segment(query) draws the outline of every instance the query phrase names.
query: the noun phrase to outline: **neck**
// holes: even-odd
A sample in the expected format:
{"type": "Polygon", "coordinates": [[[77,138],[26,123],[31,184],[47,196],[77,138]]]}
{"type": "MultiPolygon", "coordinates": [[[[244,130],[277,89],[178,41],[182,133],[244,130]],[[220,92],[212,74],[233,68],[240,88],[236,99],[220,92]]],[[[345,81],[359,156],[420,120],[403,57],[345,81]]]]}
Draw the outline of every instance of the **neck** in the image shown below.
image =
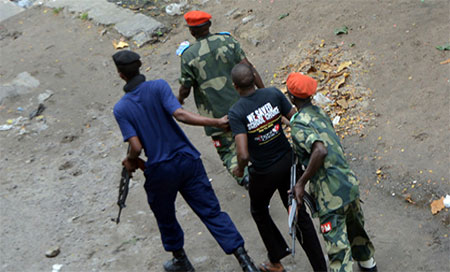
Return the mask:
{"type": "Polygon", "coordinates": [[[310,97],[305,99],[296,99],[294,102],[294,104],[298,110],[298,111],[302,111],[301,110],[307,103],[311,101],[310,97]]]}
{"type": "Polygon", "coordinates": [[[248,96],[254,93],[256,90],[254,86],[250,86],[252,87],[249,87],[245,89],[239,89],[239,95],[243,97],[248,96]]]}

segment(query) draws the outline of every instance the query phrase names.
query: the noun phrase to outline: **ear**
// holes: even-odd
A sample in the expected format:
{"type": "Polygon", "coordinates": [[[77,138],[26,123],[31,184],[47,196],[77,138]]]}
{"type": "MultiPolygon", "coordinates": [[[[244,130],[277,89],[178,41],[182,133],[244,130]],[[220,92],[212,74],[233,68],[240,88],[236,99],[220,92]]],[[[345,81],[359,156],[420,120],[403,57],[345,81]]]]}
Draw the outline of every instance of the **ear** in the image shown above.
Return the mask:
{"type": "Polygon", "coordinates": [[[119,76],[125,81],[129,80],[128,79],[122,72],[119,72],[119,76]]]}

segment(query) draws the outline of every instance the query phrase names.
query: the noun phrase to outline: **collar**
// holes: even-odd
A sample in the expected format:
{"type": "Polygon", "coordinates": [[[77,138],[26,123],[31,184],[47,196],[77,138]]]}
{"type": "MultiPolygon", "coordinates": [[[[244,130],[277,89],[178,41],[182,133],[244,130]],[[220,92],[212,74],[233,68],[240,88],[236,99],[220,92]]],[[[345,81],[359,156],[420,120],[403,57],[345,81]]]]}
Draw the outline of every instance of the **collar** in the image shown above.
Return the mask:
{"type": "Polygon", "coordinates": [[[199,41],[207,38],[213,35],[212,33],[208,33],[207,35],[197,38],[196,41],[199,41]]]}
{"type": "Polygon", "coordinates": [[[301,108],[291,117],[290,122],[292,123],[294,120],[299,114],[303,109],[309,106],[312,106],[311,100],[303,104],[301,108]]]}
{"type": "Polygon", "coordinates": [[[126,84],[123,88],[123,90],[127,93],[132,91],[142,83],[145,82],[145,76],[141,74],[138,75],[134,77],[126,83],[126,84]]]}

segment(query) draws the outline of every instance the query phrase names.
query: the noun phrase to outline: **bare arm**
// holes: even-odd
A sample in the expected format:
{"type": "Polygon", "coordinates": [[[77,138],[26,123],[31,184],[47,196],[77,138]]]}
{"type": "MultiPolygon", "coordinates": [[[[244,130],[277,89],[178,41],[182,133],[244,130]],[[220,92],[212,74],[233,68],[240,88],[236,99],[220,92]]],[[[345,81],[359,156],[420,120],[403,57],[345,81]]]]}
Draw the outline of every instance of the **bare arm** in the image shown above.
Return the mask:
{"type": "Polygon", "coordinates": [[[250,158],[248,150],[248,143],[247,134],[243,133],[242,133],[235,136],[235,141],[237,154],[237,158],[238,164],[233,170],[233,174],[238,177],[242,177],[244,174],[244,170],[246,166],[247,166],[250,159],[250,158]]]}
{"type": "Polygon", "coordinates": [[[227,115],[221,118],[210,118],[202,116],[198,114],[187,111],[181,108],[178,108],[173,114],[174,117],[179,121],[187,124],[199,126],[211,126],[223,129],[225,130],[229,128],[228,119],[227,115]]]}
{"type": "Polygon", "coordinates": [[[130,145],[130,149],[126,157],[121,163],[125,166],[129,173],[133,173],[137,168],[144,170],[145,166],[144,167],[144,162],[143,160],[139,158],[139,156],[142,150],[142,145],[138,137],[134,136],[130,138],[129,137],[128,141],[130,145]]]}
{"type": "Polygon", "coordinates": [[[325,158],[327,155],[327,149],[321,141],[317,141],[313,143],[311,157],[310,155],[310,160],[308,166],[305,171],[296,184],[295,189],[295,196],[298,203],[302,205],[303,201],[304,189],[306,184],[310,178],[314,176],[319,169],[319,168],[323,166],[325,158]]]}
{"type": "Polygon", "coordinates": [[[184,104],[184,100],[189,96],[191,89],[191,87],[189,87],[189,88],[182,85],[181,85],[179,89],[179,94],[177,98],[180,103],[181,104],[183,105],[184,104]]]}
{"type": "Polygon", "coordinates": [[[247,58],[245,58],[239,63],[242,64],[247,64],[252,70],[255,77],[255,85],[259,88],[263,88],[265,87],[263,82],[262,79],[259,74],[255,68],[252,63],[251,64],[247,58]]]}

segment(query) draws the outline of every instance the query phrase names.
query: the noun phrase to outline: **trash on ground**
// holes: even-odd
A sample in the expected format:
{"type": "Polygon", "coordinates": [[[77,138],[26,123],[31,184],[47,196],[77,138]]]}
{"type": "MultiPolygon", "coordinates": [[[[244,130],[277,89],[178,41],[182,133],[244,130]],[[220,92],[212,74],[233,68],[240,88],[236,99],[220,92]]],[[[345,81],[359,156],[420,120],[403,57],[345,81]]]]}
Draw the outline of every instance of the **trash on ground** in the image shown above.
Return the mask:
{"type": "Polygon", "coordinates": [[[46,251],[45,254],[46,257],[51,258],[56,257],[60,252],[60,248],[58,246],[54,246],[56,247],[53,247],[46,251]]]}
{"type": "Polygon", "coordinates": [[[432,201],[430,205],[431,207],[431,211],[433,215],[434,215],[441,211],[445,207],[444,202],[444,197],[441,197],[440,199],[432,201]]]}
{"type": "Polygon", "coordinates": [[[405,197],[405,201],[411,204],[416,204],[412,199],[410,194],[409,194],[405,197]]]}
{"type": "Polygon", "coordinates": [[[309,48],[300,50],[299,55],[293,58],[290,58],[288,64],[283,66],[275,71],[276,77],[273,78],[273,84],[286,94],[285,80],[290,72],[300,72],[315,79],[318,84],[316,93],[313,98],[313,103],[319,106],[328,114],[334,125],[338,135],[342,138],[348,135],[361,135],[362,131],[374,118],[373,113],[368,112],[369,102],[369,98],[372,93],[371,89],[364,86],[360,79],[365,70],[364,59],[357,60],[349,59],[348,47],[339,45],[325,44],[324,39],[318,44],[311,42],[309,48]]]}
{"type": "Polygon", "coordinates": [[[450,50],[450,43],[447,43],[447,44],[439,46],[438,46],[435,48],[441,51],[443,51],[450,50]]]}
{"type": "Polygon", "coordinates": [[[13,125],[7,124],[3,124],[5,125],[0,125],[0,131],[5,131],[9,130],[13,128],[13,125]]]}
{"type": "Polygon", "coordinates": [[[59,272],[61,269],[63,265],[64,264],[54,264],[52,267],[52,272],[59,272]]]}
{"type": "Polygon", "coordinates": [[[30,121],[31,120],[35,117],[41,115],[46,108],[44,105],[45,104],[40,103],[37,109],[31,112],[29,116],[30,121]]]}
{"type": "Polygon", "coordinates": [[[450,58],[444,61],[440,62],[441,65],[445,64],[449,64],[450,62],[450,58]]]}
{"type": "Polygon", "coordinates": [[[447,194],[445,197],[443,202],[445,207],[448,208],[450,208],[450,195],[447,194]]]}
{"type": "Polygon", "coordinates": [[[348,34],[348,27],[346,26],[342,26],[342,27],[335,29],[334,32],[335,35],[348,34]]]}
{"type": "Polygon", "coordinates": [[[288,15],[289,17],[289,13],[283,13],[285,14],[281,14],[278,19],[279,20],[281,20],[287,17],[288,15]]]}
{"type": "Polygon", "coordinates": [[[38,100],[40,104],[47,100],[48,99],[54,94],[53,91],[49,90],[46,90],[45,92],[38,95],[38,100]]]}
{"type": "Polygon", "coordinates": [[[119,41],[118,43],[115,41],[113,41],[113,47],[116,49],[121,49],[129,47],[129,44],[128,43],[123,41],[119,41]]]}
{"type": "Polygon", "coordinates": [[[165,7],[165,10],[167,14],[173,16],[177,15],[181,15],[182,14],[182,10],[185,5],[186,7],[187,2],[188,1],[184,0],[179,3],[174,3],[170,4],[165,7]]]}

